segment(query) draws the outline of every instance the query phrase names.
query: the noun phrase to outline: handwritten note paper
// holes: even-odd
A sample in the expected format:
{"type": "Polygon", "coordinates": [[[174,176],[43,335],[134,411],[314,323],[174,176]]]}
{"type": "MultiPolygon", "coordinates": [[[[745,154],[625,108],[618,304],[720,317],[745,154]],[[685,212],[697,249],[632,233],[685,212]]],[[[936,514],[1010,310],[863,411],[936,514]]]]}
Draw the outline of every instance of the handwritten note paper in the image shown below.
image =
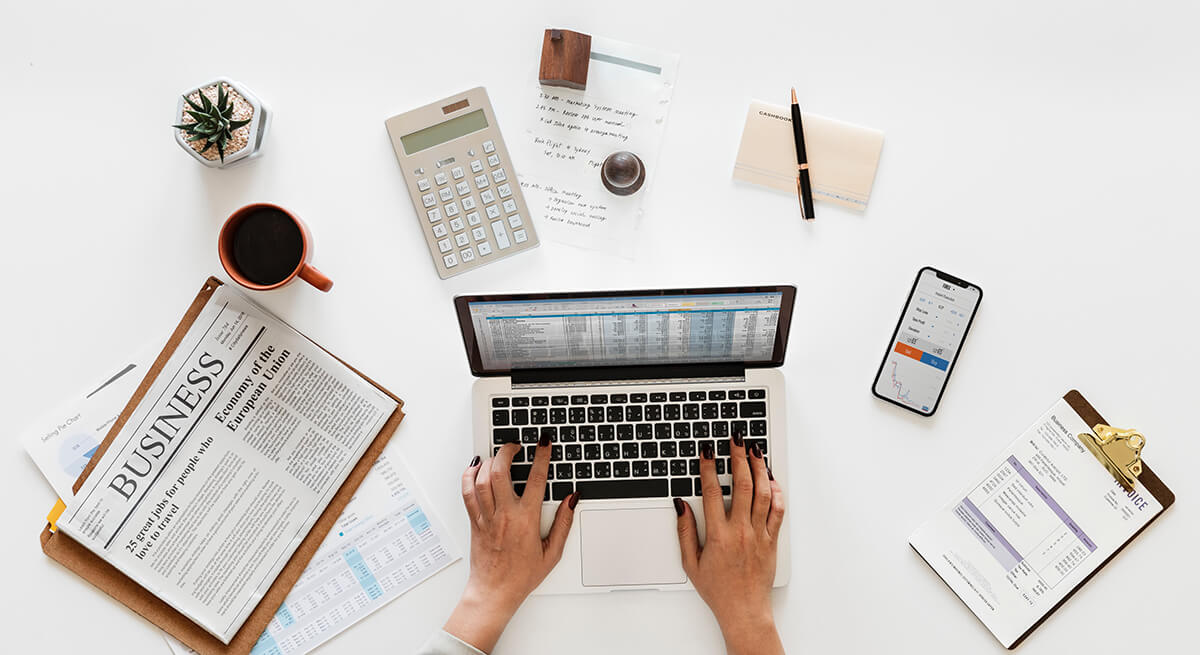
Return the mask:
{"type": "Polygon", "coordinates": [[[678,63],[677,56],[597,37],[593,37],[587,90],[581,91],[557,87],[534,86],[524,133],[514,146],[522,153],[520,181],[527,203],[540,221],[538,231],[547,238],[586,248],[607,251],[629,258],[633,255],[634,234],[641,219],[642,205],[654,173],[678,63]],[[647,170],[647,184],[632,196],[615,196],[602,185],[599,171],[606,156],[621,150],[629,150],[641,158],[647,170]]]}

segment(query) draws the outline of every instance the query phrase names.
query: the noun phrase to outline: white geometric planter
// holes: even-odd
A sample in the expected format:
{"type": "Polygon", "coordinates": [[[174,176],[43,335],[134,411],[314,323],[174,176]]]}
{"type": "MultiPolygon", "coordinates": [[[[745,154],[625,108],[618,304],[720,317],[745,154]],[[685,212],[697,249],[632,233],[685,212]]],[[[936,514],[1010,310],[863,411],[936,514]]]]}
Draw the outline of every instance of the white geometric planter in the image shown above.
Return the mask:
{"type": "MultiPolygon", "coordinates": [[[[246,142],[244,146],[233,152],[226,151],[224,162],[216,154],[215,146],[207,152],[215,157],[210,159],[193,148],[192,142],[188,142],[182,130],[173,127],[176,142],[198,161],[208,167],[227,168],[258,157],[270,126],[271,112],[267,105],[246,87],[227,77],[219,77],[208,83],[188,90],[179,98],[175,115],[175,123],[183,123],[185,103],[184,97],[220,83],[227,85],[252,108],[251,123],[234,131],[235,136],[245,130],[246,142]]],[[[236,105],[236,97],[230,100],[236,105]]],[[[216,97],[209,98],[215,102],[216,97]]]]}

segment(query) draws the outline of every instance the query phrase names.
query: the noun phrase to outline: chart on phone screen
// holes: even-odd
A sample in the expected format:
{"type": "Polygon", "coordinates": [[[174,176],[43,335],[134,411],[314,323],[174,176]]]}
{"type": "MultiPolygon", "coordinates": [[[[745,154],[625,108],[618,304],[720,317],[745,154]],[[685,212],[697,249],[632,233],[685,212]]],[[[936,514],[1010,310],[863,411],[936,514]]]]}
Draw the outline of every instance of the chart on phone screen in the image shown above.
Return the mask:
{"type": "Polygon", "coordinates": [[[979,292],[975,287],[967,288],[940,279],[935,271],[926,268],[921,273],[909,304],[902,318],[896,337],[889,350],[876,386],[877,394],[923,412],[929,412],[936,403],[942,386],[979,298],[979,292]]]}

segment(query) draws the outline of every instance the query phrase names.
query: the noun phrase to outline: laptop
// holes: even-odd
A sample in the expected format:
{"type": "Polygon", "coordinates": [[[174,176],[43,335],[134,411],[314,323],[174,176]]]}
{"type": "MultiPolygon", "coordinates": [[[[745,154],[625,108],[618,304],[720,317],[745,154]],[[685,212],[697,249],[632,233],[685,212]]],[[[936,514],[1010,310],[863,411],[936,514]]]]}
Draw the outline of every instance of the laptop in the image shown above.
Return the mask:
{"type": "MultiPolygon", "coordinates": [[[[511,469],[515,490],[522,494],[540,436],[550,435],[552,458],[541,518],[542,535],[548,534],[558,502],[578,489],[581,498],[562,560],[535,593],[580,593],[632,589],[692,589],[681,565],[673,497],[682,497],[693,508],[702,541],[705,533],[698,458],[705,441],[714,446],[718,476],[729,505],[731,435],[735,433],[760,446],[777,480],[787,489],[788,469],[784,379],[778,369],[783,364],[795,295],[793,285],[457,296],[455,306],[472,373],[479,378],[473,385],[473,449],[481,457],[493,456],[505,442],[521,444],[511,469]]],[[[787,518],[781,530],[775,587],[785,585],[791,575],[787,518]]]]}

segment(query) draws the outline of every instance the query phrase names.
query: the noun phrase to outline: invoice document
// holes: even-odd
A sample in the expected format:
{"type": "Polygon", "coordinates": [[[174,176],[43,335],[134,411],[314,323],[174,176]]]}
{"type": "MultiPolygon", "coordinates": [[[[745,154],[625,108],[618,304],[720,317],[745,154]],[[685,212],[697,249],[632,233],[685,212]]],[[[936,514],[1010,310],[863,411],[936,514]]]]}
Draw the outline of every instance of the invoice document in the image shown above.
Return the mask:
{"type": "Polygon", "coordinates": [[[1092,430],[1067,402],[1061,399],[995,460],[980,478],[911,536],[910,544],[1006,648],[1014,644],[1089,575],[1164,508],[1139,482],[1127,492],[1077,437],[1092,430]]]}

